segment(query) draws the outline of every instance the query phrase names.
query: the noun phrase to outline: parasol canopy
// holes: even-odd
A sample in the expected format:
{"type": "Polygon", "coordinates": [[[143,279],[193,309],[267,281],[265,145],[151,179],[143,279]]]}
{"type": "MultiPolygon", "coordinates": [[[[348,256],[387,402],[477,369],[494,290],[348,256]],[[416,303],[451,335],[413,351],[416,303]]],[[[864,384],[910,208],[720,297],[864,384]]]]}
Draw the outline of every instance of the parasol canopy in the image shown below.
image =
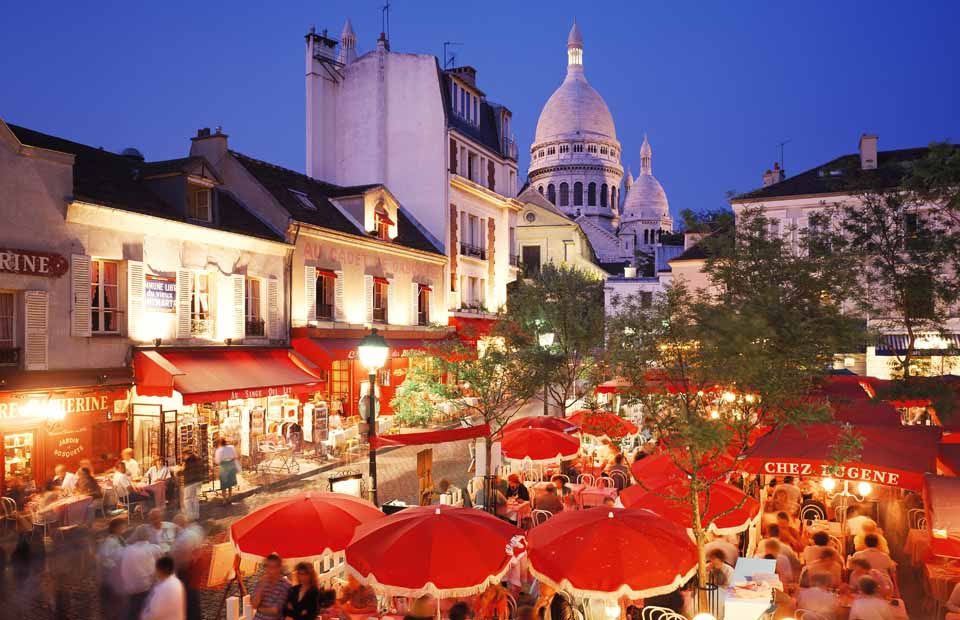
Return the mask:
{"type": "MultiPolygon", "coordinates": [[[[746,495],[735,486],[722,482],[717,482],[710,485],[709,493],[703,491],[699,494],[702,523],[709,524],[708,529],[719,534],[734,534],[746,530],[756,519],[760,512],[760,501],[746,495]]],[[[662,480],[659,484],[639,486],[634,485],[623,490],[620,495],[621,503],[627,508],[646,508],[692,531],[693,521],[689,499],[691,492],[688,480],[662,480]]]]}
{"type": "Polygon", "coordinates": [[[358,525],[384,518],[383,513],[368,501],[347,494],[307,492],[275,500],[261,507],[233,523],[230,528],[230,537],[240,555],[258,559],[277,552],[285,561],[313,561],[327,554],[343,551],[353,536],[358,525]]]}
{"type": "Polygon", "coordinates": [[[388,517],[359,527],[353,540],[345,551],[348,571],[383,595],[417,597],[428,593],[438,598],[468,596],[481,592],[491,584],[499,583],[507,572],[513,554],[507,550],[512,538],[522,534],[520,529],[481,510],[440,505],[407,508],[388,517]]]}
{"type": "Polygon", "coordinates": [[[506,458],[516,460],[530,460],[536,463],[551,463],[559,459],[567,459],[572,458],[578,454],[580,446],[580,439],[571,435],[553,430],[528,426],[510,430],[503,433],[501,441],[502,453],[506,458]]]}
{"type": "Polygon", "coordinates": [[[638,433],[638,428],[636,424],[611,412],[583,409],[575,412],[570,416],[569,421],[579,426],[582,432],[597,436],[606,436],[610,438],[619,438],[638,433]]]}
{"type": "Polygon", "coordinates": [[[580,511],[564,511],[531,530],[528,536],[527,554],[531,573],[540,581],[559,590],[564,590],[576,596],[617,601],[622,595],[633,599],[655,596],[676,590],[696,572],[698,557],[696,548],[683,528],[648,510],[599,507],[580,511]]]}
{"type": "Polygon", "coordinates": [[[577,432],[579,429],[576,424],[569,420],[561,417],[539,415],[516,419],[503,426],[502,432],[506,432],[518,429],[529,428],[540,428],[567,433],[577,432]]]}

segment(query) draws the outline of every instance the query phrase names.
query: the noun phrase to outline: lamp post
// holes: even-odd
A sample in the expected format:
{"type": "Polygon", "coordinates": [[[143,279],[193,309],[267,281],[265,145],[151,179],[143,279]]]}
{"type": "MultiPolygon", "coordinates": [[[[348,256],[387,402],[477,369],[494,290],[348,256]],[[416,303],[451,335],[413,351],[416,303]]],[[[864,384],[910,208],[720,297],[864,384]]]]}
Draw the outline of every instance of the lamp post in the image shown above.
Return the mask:
{"type": "Polygon", "coordinates": [[[366,335],[360,342],[358,346],[358,356],[361,363],[367,370],[369,374],[368,413],[369,467],[370,486],[368,490],[368,498],[374,505],[378,505],[377,494],[377,473],[375,444],[377,431],[376,424],[376,372],[385,364],[389,350],[386,340],[378,334],[377,329],[372,329],[370,334],[366,335]]]}
{"type": "MultiPolygon", "coordinates": [[[[555,334],[552,332],[544,332],[538,335],[539,346],[547,353],[553,344],[555,339],[555,334]]],[[[544,403],[544,414],[545,416],[549,415],[548,392],[548,379],[545,379],[544,388],[544,395],[543,399],[544,403]]]]}

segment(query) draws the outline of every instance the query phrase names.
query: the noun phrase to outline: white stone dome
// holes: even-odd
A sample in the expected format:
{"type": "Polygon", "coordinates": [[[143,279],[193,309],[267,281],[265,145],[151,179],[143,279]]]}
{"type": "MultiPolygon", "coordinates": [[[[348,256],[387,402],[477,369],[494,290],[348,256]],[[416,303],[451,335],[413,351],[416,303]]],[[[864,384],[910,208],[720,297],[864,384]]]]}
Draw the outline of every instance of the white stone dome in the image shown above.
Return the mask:
{"type": "Polygon", "coordinates": [[[534,141],[535,145],[554,140],[579,137],[610,141],[616,141],[616,133],[613,118],[603,98],[588,82],[583,72],[583,40],[578,25],[574,22],[567,40],[568,64],[566,77],[558,89],[553,93],[544,106],[538,120],[534,141]]]}
{"type": "Polygon", "coordinates": [[[669,217],[669,204],[665,191],[657,179],[651,174],[641,174],[636,178],[627,195],[624,203],[622,221],[624,222],[640,220],[659,221],[669,217]]]}

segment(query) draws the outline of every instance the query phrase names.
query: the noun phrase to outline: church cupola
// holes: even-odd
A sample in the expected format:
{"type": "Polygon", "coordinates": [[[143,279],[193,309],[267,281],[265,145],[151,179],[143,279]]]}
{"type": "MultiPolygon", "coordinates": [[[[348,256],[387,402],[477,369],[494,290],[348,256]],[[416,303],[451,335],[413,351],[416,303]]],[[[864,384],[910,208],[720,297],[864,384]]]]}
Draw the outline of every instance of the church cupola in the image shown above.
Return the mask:
{"type": "Polygon", "coordinates": [[[575,20],[568,36],[567,46],[568,64],[568,68],[577,67],[582,68],[583,62],[583,39],[579,28],[575,20]]]}
{"type": "Polygon", "coordinates": [[[339,58],[339,62],[345,65],[353,62],[356,58],[356,36],[352,27],[351,21],[348,16],[345,22],[341,35],[341,41],[339,58]]]}
{"type": "Polygon", "coordinates": [[[645,133],[643,142],[640,151],[641,175],[652,175],[652,150],[645,133]]]}

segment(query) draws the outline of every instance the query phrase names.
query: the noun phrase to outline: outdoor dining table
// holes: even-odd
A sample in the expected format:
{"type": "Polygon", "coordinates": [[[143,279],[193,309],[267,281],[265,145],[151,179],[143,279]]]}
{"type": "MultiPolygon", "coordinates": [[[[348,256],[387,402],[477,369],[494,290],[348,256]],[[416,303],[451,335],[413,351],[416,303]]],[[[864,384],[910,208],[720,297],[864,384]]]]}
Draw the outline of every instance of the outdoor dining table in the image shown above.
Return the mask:
{"type": "Polygon", "coordinates": [[[498,506],[496,511],[499,516],[504,516],[511,521],[519,524],[526,518],[530,517],[532,512],[532,506],[530,501],[519,501],[512,498],[505,504],[498,506]]]}
{"type": "Polygon", "coordinates": [[[615,500],[617,496],[617,489],[612,487],[594,487],[590,486],[583,489],[578,496],[581,506],[585,508],[603,505],[604,499],[609,498],[615,500]]]}
{"type": "Polygon", "coordinates": [[[167,479],[163,480],[160,480],[151,484],[141,484],[139,488],[140,488],[142,492],[149,494],[154,498],[156,507],[164,507],[166,504],[166,495],[167,479]]]}
{"type": "Polygon", "coordinates": [[[928,561],[924,563],[924,576],[928,582],[931,596],[936,600],[942,602],[947,601],[955,586],[960,580],[960,562],[953,560],[948,560],[939,558],[928,561]]]}
{"type": "Polygon", "coordinates": [[[54,515],[61,526],[72,526],[81,524],[86,520],[87,510],[92,501],[92,497],[85,495],[78,495],[57,500],[44,507],[41,512],[49,513],[54,515]]]}
{"type": "Polygon", "coordinates": [[[911,528],[908,533],[904,546],[905,553],[909,555],[911,565],[920,567],[928,555],[931,547],[931,539],[929,531],[925,529],[915,529],[911,528]]]}

